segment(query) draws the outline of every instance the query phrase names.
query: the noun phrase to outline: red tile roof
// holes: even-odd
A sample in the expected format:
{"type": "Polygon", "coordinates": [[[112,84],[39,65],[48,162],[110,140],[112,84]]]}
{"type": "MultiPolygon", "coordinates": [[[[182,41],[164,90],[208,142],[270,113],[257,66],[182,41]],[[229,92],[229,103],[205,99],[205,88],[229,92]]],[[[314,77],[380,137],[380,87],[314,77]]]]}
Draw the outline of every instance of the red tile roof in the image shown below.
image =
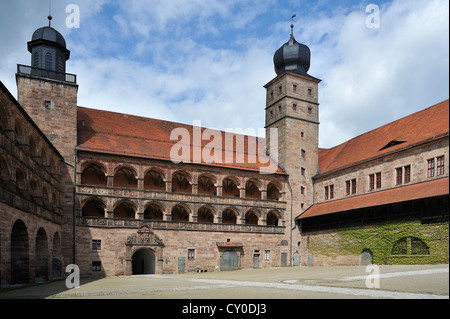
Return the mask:
{"type": "MultiPolygon", "coordinates": [[[[171,132],[177,128],[186,129],[192,139],[194,128],[204,133],[205,128],[200,128],[189,125],[113,112],[94,109],[78,107],[78,150],[162,160],[171,161],[170,151],[175,145],[180,146],[178,136],[175,136],[176,140],[171,140],[171,132]]],[[[189,146],[190,159],[185,156],[185,160],[191,163],[261,172],[269,170],[269,157],[264,154],[260,157],[256,151],[254,163],[252,159],[253,154],[248,152],[248,136],[238,135],[244,139],[244,151],[237,147],[234,141],[232,148],[226,148],[225,141],[232,135],[223,131],[210,130],[222,138],[221,151],[214,155],[219,155],[216,162],[205,160],[202,155],[199,161],[194,160],[194,145],[189,146]],[[230,155],[233,160],[226,160],[230,155]]],[[[211,140],[201,141],[201,150],[204,151],[206,146],[212,147],[211,140]]],[[[265,144],[265,138],[255,138],[261,149],[265,144]]],[[[272,162],[278,174],[286,175],[283,171],[272,162]]],[[[196,153],[201,155],[199,147],[195,147],[196,153]]]]}
{"type": "Polygon", "coordinates": [[[420,183],[408,185],[370,193],[322,203],[316,204],[310,207],[297,218],[301,219],[313,217],[321,215],[330,214],[357,209],[382,205],[424,198],[444,195],[449,194],[449,177],[445,177],[420,183]]]}
{"type": "Polygon", "coordinates": [[[330,172],[372,159],[406,148],[410,147],[441,136],[449,135],[449,99],[433,106],[400,119],[363,134],[330,149],[320,149],[319,154],[319,167],[322,174],[330,172]],[[385,148],[392,141],[393,146],[385,148]]]}

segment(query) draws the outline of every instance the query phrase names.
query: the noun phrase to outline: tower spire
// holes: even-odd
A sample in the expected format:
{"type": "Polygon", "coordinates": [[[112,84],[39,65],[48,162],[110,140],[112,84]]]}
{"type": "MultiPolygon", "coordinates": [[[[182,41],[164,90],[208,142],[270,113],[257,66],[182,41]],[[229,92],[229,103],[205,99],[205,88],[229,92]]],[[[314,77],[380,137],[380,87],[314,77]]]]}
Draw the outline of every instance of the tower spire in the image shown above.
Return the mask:
{"type": "Polygon", "coordinates": [[[49,13],[48,17],[49,23],[49,27],[51,27],[51,22],[52,18],[51,13],[51,0],[49,3],[49,13]]]}

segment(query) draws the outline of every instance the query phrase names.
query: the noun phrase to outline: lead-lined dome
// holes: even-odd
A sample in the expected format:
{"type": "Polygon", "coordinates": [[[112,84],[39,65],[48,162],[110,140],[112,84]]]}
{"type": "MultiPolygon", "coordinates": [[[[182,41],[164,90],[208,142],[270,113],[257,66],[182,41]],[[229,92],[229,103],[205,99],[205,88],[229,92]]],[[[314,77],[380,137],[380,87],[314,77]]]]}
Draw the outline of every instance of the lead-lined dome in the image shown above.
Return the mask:
{"type": "Polygon", "coordinates": [[[53,28],[49,26],[45,26],[38,29],[33,33],[32,38],[30,42],[28,42],[28,49],[30,53],[34,47],[41,44],[47,44],[58,47],[62,51],[65,53],[66,61],[70,56],[70,51],[66,47],[66,43],[64,37],[58,31],[53,28]]]}
{"type": "Polygon", "coordinates": [[[296,41],[293,35],[292,31],[289,41],[287,42],[275,52],[274,59],[274,66],[276,74],[278,75],[284,71],[290,71],[304,75],[310,76],[307,73],[310,67],[310,50],[307,46],[296,41]]]}

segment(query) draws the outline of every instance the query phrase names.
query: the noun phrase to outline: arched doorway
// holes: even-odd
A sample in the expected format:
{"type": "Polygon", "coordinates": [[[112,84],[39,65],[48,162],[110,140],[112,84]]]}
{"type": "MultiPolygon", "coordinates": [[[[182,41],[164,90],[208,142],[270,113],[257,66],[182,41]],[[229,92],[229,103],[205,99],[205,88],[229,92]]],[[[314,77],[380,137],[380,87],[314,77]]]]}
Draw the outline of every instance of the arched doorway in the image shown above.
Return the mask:
{"type": "Polygon", "coordinates": [[[48,280],[48,258],[49,260],[48,251],[48,245],[47,234],[43,228],[39,228],[36,238],[35,253],[35,278],[37,282],[40,282],[48,280]]]}
{"type": "Polygon", "coordinates": [[[25,284],[29,282],[29,249],[28,234],[26,226],[22,220],[17,220],[14,224],[11,235],[11,284],[25,284]]]}
{"type": "Polygon", "coordinates": [[[360,258],[360,262],[361,266],[364,266],[371,265],[373,260],[373,256],[372,251],[368,249],[364,249],[361,254],[360,258]]]}
{"type": "Polygon", "coordinates": [[[152,250],[146,248],[142,248],[134,252],[132,259],[132,274],[134,275],[151,274],[155,274],[155,255],[152,250]]]}

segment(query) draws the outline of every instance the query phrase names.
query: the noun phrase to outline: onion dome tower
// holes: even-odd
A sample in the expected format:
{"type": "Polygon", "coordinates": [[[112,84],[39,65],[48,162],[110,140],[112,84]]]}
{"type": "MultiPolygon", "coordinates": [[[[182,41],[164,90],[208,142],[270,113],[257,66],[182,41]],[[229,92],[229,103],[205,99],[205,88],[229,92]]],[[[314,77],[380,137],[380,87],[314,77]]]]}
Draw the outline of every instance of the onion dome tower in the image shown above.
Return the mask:
{"type": "Polygon", "coordinates": [[[277,75],[281,74],[284,71],[291,71],[299,74],[306,75],[310,67],[310,57],[311,55],[310,50],[307,46],[296,41],[293,34],[293,26],[291,23],[291,33],[289,41],[287,42],[276,51],[273,58],[275,71],[277,75]]]}

